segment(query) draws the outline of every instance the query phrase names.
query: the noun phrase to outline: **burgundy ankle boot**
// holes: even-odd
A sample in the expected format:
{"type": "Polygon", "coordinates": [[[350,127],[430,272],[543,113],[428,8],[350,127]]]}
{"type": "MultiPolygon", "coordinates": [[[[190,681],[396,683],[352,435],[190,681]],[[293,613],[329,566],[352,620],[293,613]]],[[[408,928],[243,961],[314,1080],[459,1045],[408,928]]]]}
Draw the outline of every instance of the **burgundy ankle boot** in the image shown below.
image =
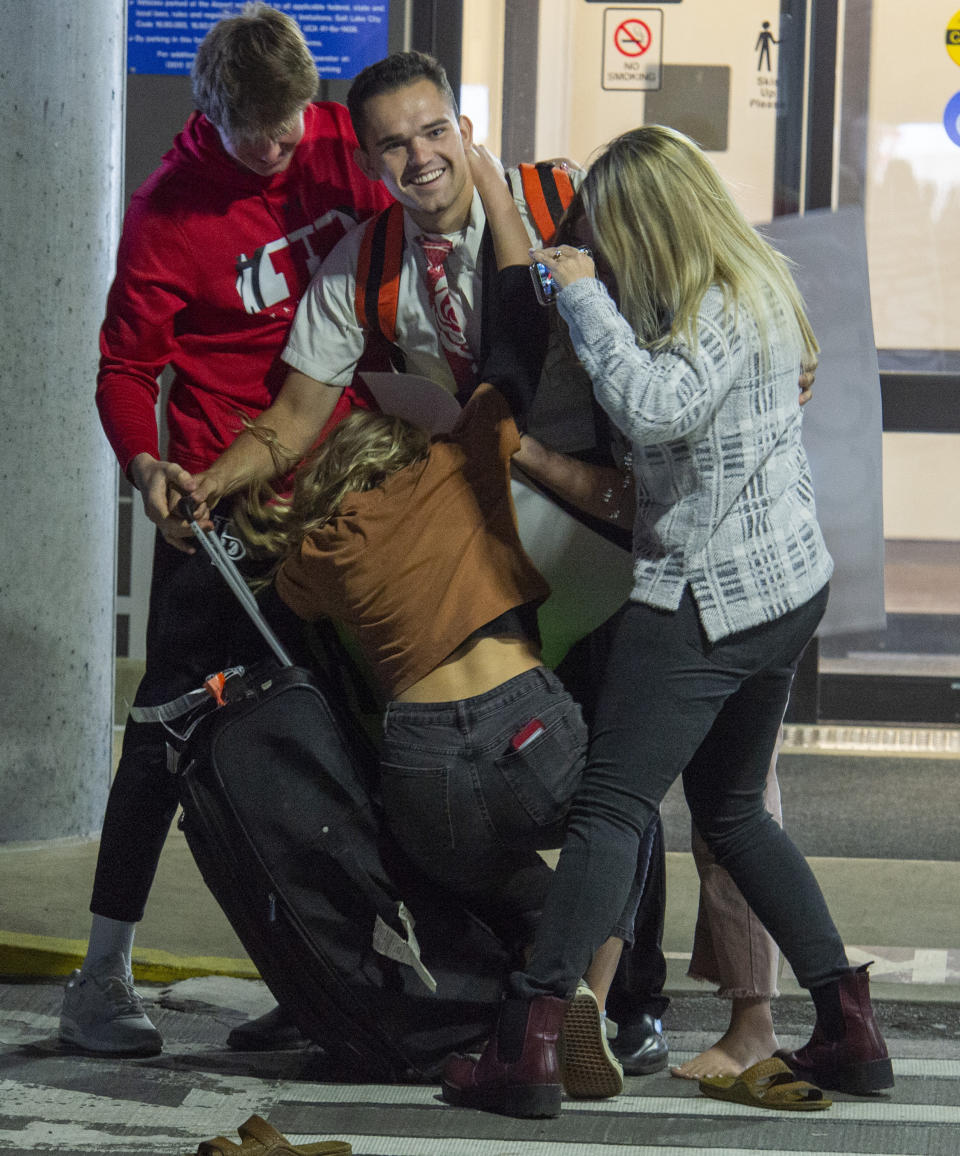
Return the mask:
{"type": "Polygon", "coordinates": [[[830,983],[810,990],[817,1012],[817,1021],[810,1042],[793,1053],[778,1053],[797,1077],[823,1088],[863,1095],[894,1086],[894,1080],[888,1052],[876,1021],[869,994],[868,963],[830,983]]]}
{"type": "Polygon", "coordinates": [[[559,1033],[569,1001],[554,997],[542,996],[532,1000],[506,999],[502,1004],[497,1028],[478,1060],[452,1055],[445,1064],[442,1088],[443,1099],[448,1103],[516,1117],[556,1117],[560,1112],[562,1089],[557,1051],[559,1033]]]}

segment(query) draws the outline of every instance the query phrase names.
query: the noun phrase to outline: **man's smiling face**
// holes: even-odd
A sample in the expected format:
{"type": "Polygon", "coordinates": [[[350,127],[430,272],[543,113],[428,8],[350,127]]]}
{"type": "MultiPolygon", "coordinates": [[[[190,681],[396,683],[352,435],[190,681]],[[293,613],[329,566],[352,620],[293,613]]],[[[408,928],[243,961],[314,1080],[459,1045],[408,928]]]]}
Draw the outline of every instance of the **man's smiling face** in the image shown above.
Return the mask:
{"type": "Polygon", "coordinates": [[[420,79],[408,85],[371,97],[363,107],[363,138],[355,156],[360,167],[370,179],[381,179],[395,198],[402,203],[415,222],[426,231],[437,233],[455,232],[466,225],[473,196],[473,183],[465,150],[472,144],[472,125],[466,117],[457,117],[448,100],[430,79],[420,79]]]}

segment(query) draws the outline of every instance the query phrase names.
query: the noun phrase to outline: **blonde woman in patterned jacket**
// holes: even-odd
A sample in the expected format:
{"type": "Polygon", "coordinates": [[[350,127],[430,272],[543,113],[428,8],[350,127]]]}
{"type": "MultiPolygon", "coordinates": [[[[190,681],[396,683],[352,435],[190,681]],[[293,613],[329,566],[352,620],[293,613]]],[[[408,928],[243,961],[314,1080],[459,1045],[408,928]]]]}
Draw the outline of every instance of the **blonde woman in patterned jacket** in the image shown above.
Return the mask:
{"type": "Polygon", "coordinates": [[[832,564],[817,520],[797,401],[797,367],[815,361],[817,344],[785,262],[746,222],[711,164],[693,142],[669,128],[648,125],[617,137],[591,166],[581,190],[591,256],[569,245],[531,253],[550,270],[558,288],[557,305],[600,404],[630,443],[637,502],[634,529],[634,587],[620,614],[600,692],[587,766],[526,969],[511,974],[497,1030],[478,1062],[462,1056],[448,1060],[443,1095],[453,1103],[520,1115],[555,1115],[560,1101],[554,1064],[555,1030],[593,953],[608,940],[629,894],[639,840],[673,781],[681,775],[695,825],[772,936],[816,1005],[817,1021],[811,1041],[785,1058],[798,1076],[827,1087],[861,1094],[893,1085],[891,1065],[871,1008],[866,967],[853,970],[809,865],[763,806],[764,787],[797,661],[824,613],[832,564]]]}

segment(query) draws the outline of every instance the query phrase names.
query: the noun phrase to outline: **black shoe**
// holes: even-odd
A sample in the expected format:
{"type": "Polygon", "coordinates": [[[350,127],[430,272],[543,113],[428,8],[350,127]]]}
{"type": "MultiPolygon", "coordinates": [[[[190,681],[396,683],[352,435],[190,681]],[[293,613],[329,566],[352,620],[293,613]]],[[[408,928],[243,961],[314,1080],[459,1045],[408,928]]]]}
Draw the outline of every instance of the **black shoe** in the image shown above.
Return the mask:
{"type": "Polygon", "coordinates": [[[625,1024],[621,1022],[617,1035],[610,1042],[611,1049],[621,1064],[625,1075],[648,1075],[662,1070],[668,1065],[669,1051],[663,1032],[661,1020],[645,1013],[637,1019],[625,1024]]]}
{"type": "Polygon", "coordinates": [[[234,1050],[245,1051],[269,1051],[301,1049],[310,1045],[311,1041],[303,1035],[299,1028],[286,1014],[280,1006],[276,1006],[272,1010],[257,1018],[245,1022],[232,1029],[227,1038],[227,1046],[234,1050]]]}

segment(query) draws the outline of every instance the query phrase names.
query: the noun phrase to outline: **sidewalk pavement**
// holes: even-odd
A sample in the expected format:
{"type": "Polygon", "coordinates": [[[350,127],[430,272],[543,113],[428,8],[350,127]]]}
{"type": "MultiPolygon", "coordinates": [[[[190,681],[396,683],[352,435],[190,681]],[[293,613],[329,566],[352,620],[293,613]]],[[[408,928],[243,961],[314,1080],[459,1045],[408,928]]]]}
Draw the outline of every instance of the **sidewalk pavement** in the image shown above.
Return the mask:
{"type": "MultiPolygon", "coordinates": [[[[297,1143],[329,1138],[346,1138],[359,1156],[679,1156],[699,1149],[720,1156],[866,1153],[955,1156],[960,1147],[960,863],[823,858],[811,860],[855,963],[873,959],[872,989],[894,1062],[897,1085],[890,1094],[859,1099],[840,1095],[827,1112],[801,1114],[770,1112],[706,1099],[694,1084],[662,1074],[628,1080],[624,1094],[610,1101],[567,1101],[557,1121],[520,1121],[454,1109],[440,1102],[435,1087],[343,1084],[318,1049],[262,1055],[230,1052],[224,1042],[230,1027],[271,1007],[271,998],[199,875],[182,834],[174,827],[167,841],[145,919],[138,931],[133,967],[151,1016],[165,1037],[164,1054],[145,1060],[116,1060],[71,1054],[56,1040],[63,978],[81,961],[89,925],[88,904],[97,844],[77,840],[0,848],[0,1152],[174,1156],[195,1152],[200,1139],[229,1134],[256,1112],[297,1143]]],[[[668,854],[668,903],[664,944],[672,1004],[664,1019],[673,1061],[680,1062],[716,1041],[726,1025],[728,1006],[685,977],[697,906],[697,876],[688,853],[668,854]]],[[[782,1046],[802,1044],[812,1027],[812,1006],[788,975],[773,1012],[782,1046]]]]}
{"type": "MultiPolygon", "coordinates": [[[[820,858],[810,860],[855,962],[875,959],[873,983],[876,996],[929,1002],[960,1001],[960,864],[954,862],[820,858]]],[[[0,846],[0,975],[37,978],[67,976],[82,959],[89,927],[88,905],[98,842],[65,840],[0,846]]],[[[134,951],[135,978],[140,982],[170,983],[191,976],[216,975],[255,979],[257,973],[198,872],[183,835],[174,824],[166,843],[144,920],[138,929],[134,951]]],[[[668,897],[664,940],[670,990],[704,990],[685,978],[697,908],[698,882],[690,854],[668,853],[668,897]]],[[[800,991],[788,976],[784,980],[784,993],[800,991]]]]}

